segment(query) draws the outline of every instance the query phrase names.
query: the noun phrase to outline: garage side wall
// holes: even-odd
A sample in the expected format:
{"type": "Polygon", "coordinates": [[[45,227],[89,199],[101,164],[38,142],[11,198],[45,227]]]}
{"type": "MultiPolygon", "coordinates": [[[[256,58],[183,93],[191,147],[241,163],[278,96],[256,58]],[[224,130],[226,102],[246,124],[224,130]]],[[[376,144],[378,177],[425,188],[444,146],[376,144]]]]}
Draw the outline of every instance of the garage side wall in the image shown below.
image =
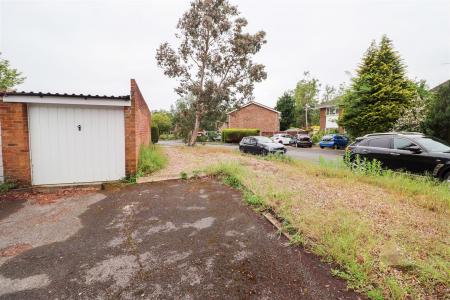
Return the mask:
{"type": "Polygon", "coordinates": [[[151,123],[151,113],[143,97],[135,80],[131,79],[131,107],[124,107],[125,113],[125,165],[126,175],[136,174],[137,169],[139,150],[142,145],[150,145],[151,133],[150,129],[151,123]]]}
{"type": "Polygon", "coordinates": [[[30,161],[29,136],[27,110],[27,105],[22,103],[6,103],[2,101],[0,103],[0,120],[2,128],[1,132],[2,146],[2,152],[4,175],[4,180],[15,182],[21,185],[31,185],[31,168],[30,161]]]}

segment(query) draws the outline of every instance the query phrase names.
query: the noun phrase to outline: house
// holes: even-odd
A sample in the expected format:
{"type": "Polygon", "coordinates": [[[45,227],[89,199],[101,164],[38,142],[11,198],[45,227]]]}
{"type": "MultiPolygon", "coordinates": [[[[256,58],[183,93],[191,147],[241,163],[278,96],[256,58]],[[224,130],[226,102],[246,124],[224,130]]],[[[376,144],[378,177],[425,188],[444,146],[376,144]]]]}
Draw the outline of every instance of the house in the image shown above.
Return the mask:
{"type": "Polygon", "coordinates": [[[319,115],[320,117],[320,130],[324,131],[331,130],[337,130],[342,133],[344,132],[344,128],[340,127],[337,122],[343,110],[342,106],[339,103],[339,99],[335,99],[330,101],[319,104],[316,108],[319,109],[320,113],[319,115]]]}
{"type": "Polygon", "coordinates": [[[150,144],[150,130],[151,114],[135,80],[131,79],[131,95],[121,96],[109,96],[29,92],[7,92],[0,100],[0,118],[1,144],[0,159],[2,166],[0,175],[6,181],[13,181],[23,185],[75,184],[119,180],[136,172],[140,146],[150,144]]]}
{"type": "Polygon", "coordinates": [[[262,135],[270,135],[280,130],[280,117],[281,113],[278,111],[262,104],[253,101],[244,105],[239,108],[234,110],[227,113],[227,121],[225,124],[225,128],[254,128],[259,129],[262,135]]]}

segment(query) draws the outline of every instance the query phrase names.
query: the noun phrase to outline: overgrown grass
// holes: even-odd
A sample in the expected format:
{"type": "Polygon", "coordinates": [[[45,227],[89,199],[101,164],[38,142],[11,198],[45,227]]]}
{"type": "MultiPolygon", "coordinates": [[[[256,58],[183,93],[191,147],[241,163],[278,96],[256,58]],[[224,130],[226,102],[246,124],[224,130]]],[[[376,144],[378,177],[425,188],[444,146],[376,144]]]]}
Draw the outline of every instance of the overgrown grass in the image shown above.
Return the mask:
{"type": "MultiPolygon", "coordinates": [[[[349,287],[364,293],[371,299],[406,299],[439,298],[445,294],[450,284],[450,252],[448,244],[436,233],[433,238],[421,239],[421,233],[411,229],[407,223],[391,225],[387,231],[380,230],[371,218],[339,204],[334,205],[333,199],[324,199],[323,206],[306,201],[310,195],[303,195],[296,191],[292,183],[284,185],[273,183],[277,176],[269,173],[261,175],[259,171],[254,172],[251,167],[236,162],[230,163],[221,162],[208,168],[207,173],[220,177],[227,185],[243,190],[243,198],[246,203],[261,210],[271,209],[284,221],[284,229],[293,234],[293,242],[303,246],[337,266],[331,273],[346,280],[349,287]]],[[[344,190],[347,186],[366,184],[379,188],[395,195],[392,201],[404,201],[418,206],[417,210],[425,209],[448,217],[450,196],[449,187],[432,179],[417,177],[406,174],[382,171],[380,163],[359,162],[350,169],[344,162],[320,160],[319,164],[294,161],[278,155],[262,157],[262,163],[277,164],[286,180],[297,172],[305,173],[311,178],[323,181],[323,188],[327,189],[326,182],[331,180],[340,182],[344,190]]],[[[444,233],[449,230],[448,224],[436,223],[434,230],[439,230],[444,233]]],[[[384,199],[371,199],[368,205],[376,205],[384,199]]],[[[397,209],[397,203],[391,202],[392,209],[397,209]]]]}
{"type": "Polygon", "coordinates": [[[152,173],[163,168],[167,165],[168,160],[166,156],[158,145],[150,145],[148,146],[142,146],[139,153],[138,168],[137,176],[139,177],[151,174],[152,173]]]}
{"type": "Polygon", "coordinates": [[[341,178],[348,181],[353,181],[362,182],[381,187],[394,192],[403,197],[430,210],[445,212],[450,211],[450,189],[447,183],[428,176],[419,176],[401,172],[394,172],[390,170],[383,170],[379,161],[374,161],[360,160],[358,156],[353,163],[344,158],[344,160],[327,160],[320,157],[318,166],[302,162],[302,166],[308,166],[304,169],[311,173],[318,174],[327,177],[341,178]]]}

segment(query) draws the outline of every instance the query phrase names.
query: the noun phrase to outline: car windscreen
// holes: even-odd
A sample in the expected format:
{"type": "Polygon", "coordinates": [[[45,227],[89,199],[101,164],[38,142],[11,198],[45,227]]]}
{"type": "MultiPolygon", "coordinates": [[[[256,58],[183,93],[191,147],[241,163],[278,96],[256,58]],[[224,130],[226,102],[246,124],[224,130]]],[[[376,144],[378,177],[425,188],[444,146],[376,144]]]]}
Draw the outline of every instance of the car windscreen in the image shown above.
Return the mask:
{"type": "Polygon", "coordinates": [[[323,136],[322,140],[325,141],[329,141],[333,140],[333,136],[329,135],[324,135],[326,136],[323,136]]]}
{"type": "Polygon", "coordinates": [[[436,138],[430,137],[422,137],[414,139],[426,148],[428,151],[433,152],[450,152],[450,145],[447,143],[443,141],[436,138]]]}
{"type": "Polygon", "coordinates": [[[266,137],[258,136],[260,137],[255,137],[255,139],[256,139],[258,143],[273,143],[273,142],[270,138],[266,137]]]}

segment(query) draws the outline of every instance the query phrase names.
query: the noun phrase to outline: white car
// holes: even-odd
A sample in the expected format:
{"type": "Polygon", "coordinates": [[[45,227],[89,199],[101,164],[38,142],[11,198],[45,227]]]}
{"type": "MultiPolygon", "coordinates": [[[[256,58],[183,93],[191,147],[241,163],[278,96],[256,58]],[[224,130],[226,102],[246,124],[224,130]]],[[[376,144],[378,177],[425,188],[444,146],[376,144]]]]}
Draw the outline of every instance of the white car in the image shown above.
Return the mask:
{"type": "Polygon", "coordinates": [[[284,145],[289,145],[295,142],[292,136],[288,134],[274,134],[271,139],[275,142],[278,143],[280,143],[284,145]]]}

